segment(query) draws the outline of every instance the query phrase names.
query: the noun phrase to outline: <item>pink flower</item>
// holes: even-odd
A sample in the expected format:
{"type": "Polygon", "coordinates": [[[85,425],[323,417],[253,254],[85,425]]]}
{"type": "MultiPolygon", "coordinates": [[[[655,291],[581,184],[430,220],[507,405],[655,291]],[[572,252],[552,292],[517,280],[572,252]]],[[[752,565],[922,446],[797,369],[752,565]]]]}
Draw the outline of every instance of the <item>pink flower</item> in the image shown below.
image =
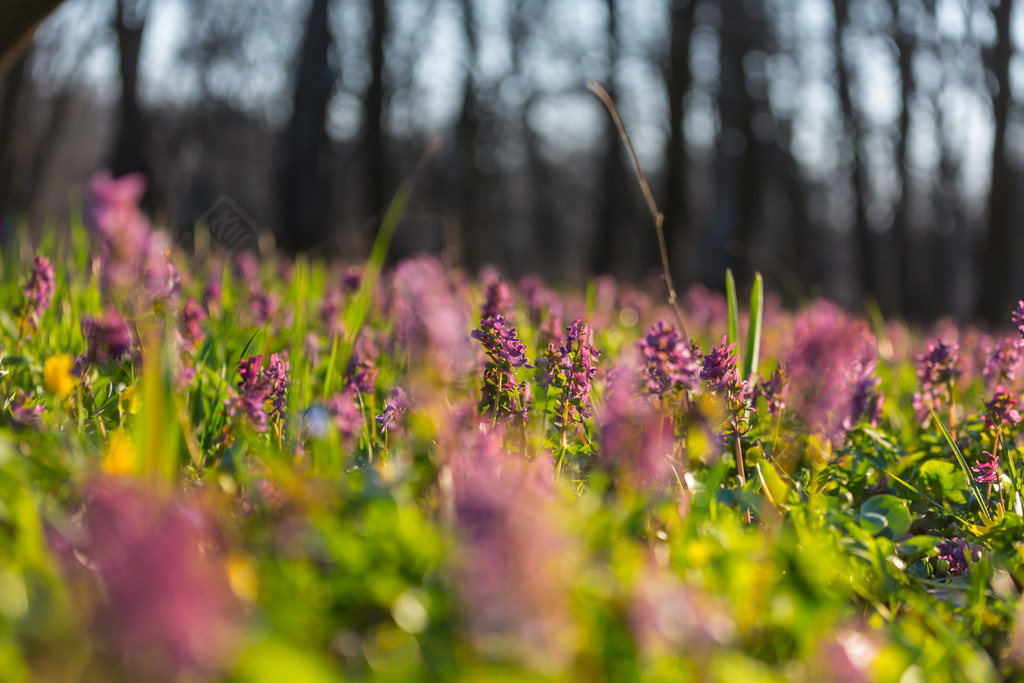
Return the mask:
{"type": "Polygon", "coordinates": [[[165,504],[154,501],[151,496],[120,482],[99,481],[90,487],[82,516],[83,532],[82,540],[52,539],[68,572],[92,572],[102,588],[89,604],[97,605],[91,615],[96,635],[106,649],[114,651],[137,680],[171,679],[188,672],[210,675],[229,662],[240,616],[205,512],[192,505],[175,501],[165,504]]]}

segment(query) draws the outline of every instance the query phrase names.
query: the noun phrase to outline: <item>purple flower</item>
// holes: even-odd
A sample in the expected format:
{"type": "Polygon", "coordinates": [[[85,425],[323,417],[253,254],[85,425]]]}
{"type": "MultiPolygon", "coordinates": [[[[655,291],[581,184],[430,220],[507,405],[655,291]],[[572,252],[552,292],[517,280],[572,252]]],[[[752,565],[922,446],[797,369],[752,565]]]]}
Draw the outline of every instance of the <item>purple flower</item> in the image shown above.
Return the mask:
{"type": "Polygon", "coordinates": [[[531,396],[530,384],[526,381],[519,382],[514,373],[515,368],[529,367],[525,353],[525,345],[519,341],[514,327],[508,325],[504,315],[499,315],[483,318],[478,329],[473,330],[471,337],[481,342],[488,359],[485,365],[480,408],[483,413],[493,415],[500,419],[516,418],[526,422],[531,396]]]}
{"type": "Polygon", "coordinates": [[[778,417],[781,412],[787,406],[783,397],[788,381],[788,374],[785,370],[784,365],[780,363],[767,379],[758,383],[756,390],[759,395],[763,396],[766,402],[768,413],[773,417],[778,417]]]}
{"type": "Polygon", "coordinates": [[[408,401],[405,393],[400,387],[396,386],[391,390],[389,399],[385,401],[382,413],[376,416],[375,420],[381,428],[382,433],[396,429],[398,422],[404,414],[408,406],[408,401]]]}
{"type": "Polygon", "coordinates": [[[191,348],[196,348],[202,342],[204,335],[202,328],[202,322],[206,319],[207,315],[203,309],[197,302],[194,297],[190,297],[182,308],[180,316],[180,322],[181,332],[183,337],[191,348]]]}
{"type": "Polygon", "coordinates": [[[1021,363],[1021,346],[1024,341],[1005,338],[996,342],[989,351],[984,363],[983,374],[989,387],[1015,382],[1021,363]]]}
{"type": "Polygon", "coordinates": [[[357,396],[351,387],[348,387],[328,400],[325,407],[333,419],[336,427],[343,437],[347,438],[359,433],[364,425],[363,416],[357,401],[357,396]]]}
{"type": "MultiPolygon", "coordinates": [[[[673,421],[666,418],[666,414],[659,411],[648,401],[633,393],[627,384],[616,381],[610,388],[604,410],[600,416],[600,465],[613,472],[618,482],[632,486],[644,488],[664,485],[669,474],[675,441],[673,421]]],[[[621,369],[615,374],[625,374],[621,369]]]]}
{"type": "Polygon", "coordinates": [[[261,433],[268,429],[268,418],[283,419],[286,402],[286,395],[289,382],[289,363],[283,354],[275,353],[271,355],[267,370],[261,368],[263,354],[256,354],[239,364],[239,373],[241,378],[237,385],[239,393],[228,398],[225,403],[231,417],[241,414],[245,416],[254,430],[261,433]]]}
{"type": "Polygon", "coordinates": [[[580,318],[566,328],[565,341],[557,348],[551,343],[538,372],[538,382],[541,386],[557,388],[560,392],[560,406],[553,422],[560,430],[573,423],[581,425],[590,415],[590,400],[592,385],[597,369],[597,361],[601,354],[594,346],[592,329],[580,318]]]}
{"type": "Polygon", "coordinates": [[[106,171],[93,176],[90,188],[90,223],[98,235],[101,266],[100,281],[105,293],[112,295],[122,302],[129,301],[147,311],[157,306],[175,302],[180,289],[180,279],[176,269],[168,258],[171,245],[167,235],[153,230],[148,220],[139,208],[138,203],[145,191],[146,183],[144,176],[134,174],[115,180],[106,171]]]}
{"type": "Polygon", "coordinates": [[[723,336],[721,345],[713,348],[703,356],[701,364],[700,378],[707,382],[709,390],[717,394],[728,394],[739,381],[739,375],[737,367],[737,357],[733,352],[738,342],[728,344],[727,337],[723,336]]]}
{"type": "Polygon", "coordinates": [[[844,417],[843,427],[846,431],[850,431],[861,417],[865,418],[872,427],[876,427],[881,415],[884,395],[880,388],[881,380],[875,374],[876,361],[873,359],[864,361],[856,361],[851,365],[850,377],[853,387],[850,408],[844,417]]]}
{"type": "Polygon", "coordinates": [[[813,433],[819,433],[831,442],[840,438],[859,416],[852,413],[864,408],[869,395],[870,374],[865,373],[877,356],[877,345],[865,322],[849,317],[833,304],[820,301],[799,314],[796,318],[792,346],[784,356],[784,363],[790,379],[786,402],[813,433]]]}
{"type": "Polygon", "coordinates": [[[1012,321],[1017,328],[1023,339],[1024,337],[1024,299],[1018,302],[1016,309],[1011,314],[1012,321]]]}
{"type": "Polygon", "coordinates": [[[645,391],[660,396],[678,389],[694,391],[700,386],[700,366],[692,350],[685,342],[673,326],[658,321],[637,345],[643,356],[646,364],[643,370],[645,391]]]}
{"type": "Polygon", "coordinates": [[[289,375],[290,365],[284,353],[273,353],[270,358],[269,365],[265,375],[269,388],[269,397],[272,404],[271,417],[282,418],[286,407],[287,391],[290,381],[289,375]]]}
{"type": "Polygon", "coordinates": [[[990,428],[997,424],[1008,424],[1012,426],[1016,425],[1021,422],[1021,416],[1019,412],[1016,408],[1017,402],[1014,395],[1004,390],[1003,386],[998,386],[992,399],[985,404],[988,412],[986,420],[990,428]]]}
{"type": "Polygon", "coordinates": [[[210,281],[204,288],[202,298],[202,302],[203,308],[208,315],[212,314],[212,309],[220,306],[222,295],[222,289],[221,284],[210,281]]]}
{"type": "Polygon", "coordinates": [[[345,293],[352,293],[360,288],[362,281],[362,269],[358,266],[351,266],[346,269],[342,279],[342,291],[345,293]]]}
{"type": "Polygon", "coordinates": [[[496,279],[487,286],[486,293],[486,299],[482,308],[481,319],[502,315],[507,317],[511,311],[513,305],[511,296],[508,285],[499,279],[496,279]]]}
{"type": "Polygon", "coordinates": [[[736,628],[727,608],[700,589],[686,585],[670,572],[656,566],[655,562],[650,562],[636,582],[636,592],[629,606],[628,619],[639,649],[646,654],[686,651],[692,658],[699,661],[710,656],[715,647],[731,641],[735,635],[736,628]]]}
{"type": "Polygon", "coordinates": [[[9,406],[9,410],[15,423],[24,426],[41,426],[41,417],[44,411],[44,406],[40,404],[29,406],[27,397],[18,390],[10,402],[9,406]]]}
{"type": "Polygon", "coordinates": [[[76,582],[85,590],[97,593],[83,603],[91,607],[92,634],[117,653],[123,666],[139,668],[125,678],[136,680],[176,680],[198,676],[205,679],[231,660],[240,612],[229,583],[225,560],[217,549],[222,546],[203,511],[188,503],[156,503],[151,496],[121,483],[99,482],[90,488],[81,520],[82,532],[65,539],[54,534],[51,540],[68,573],[90,576],[93,580],[76,582]]]}
{"type": "Polygon", "coordinates": [[[471,337],[481,342],[488,356],[496,363],[504,362],[512,368],[529,367],[525,352],[525,346],[517,337],[516,329],[508,324],[506,318],[500,314],[496,316],[481,319],[479,328],[472,331],[471,337]]]}
{"type": "Polygon", "coordinates": [[[262,325],[275,319],[280,308],[279,300],[275,294],[256,289],[251,294],[251,302],[254,319],[257,325],[262,325]]]}
{"type": "Polygon", "coordinates": [[[457,297],[445,267],[435,258],[421,256],[404,262],[397,266],[391,277],[390,315],[394,321],[394,332],[398,341],[416,362],[427,355],[424,365],[429,365],[445,377],[452,371],[469,367],[474,354],[465,333],[468,328],[468,315],[464,301],[457,297]]]}
{"type": "Polygon", "coordinates": [[[991,454],[987,451],[983,451],[983,455],[986,456],[986,460],[980,460],[971,468],[976,474],[975,481],[979,483],[994,483],[999,481],[999,470],[1000,458],[991,454]]]}
{"type": "Polygon", "coordinates": [[[375,389],[375,384],[378,373],[378,368],[376,364],[378,353],[369,337],[365,335],[361,335],[355,346],[347,365],[345,376],[345,385],[350,386],[364,394],[372,394],[375,389]]]}
{"type": "Polygon", "coordinates": [[[137,230],[141,227],[148,229],[148,221],[139,210],[138,206],[146,190],[147,183],[144,175],[137,173],[129,174],[115,180],[108,171],[100,171],[91,178],[89,191],[90,209],[87,215],[92,226],[102,235],[108,238],[119,232],[130,230],[137,230]]]}
{"type": "Polygon", "coordinates": [[[55,288],[55,270],[51,263],[43,256],[38,255],[34,257],[31,275],[25,291],[26,299],[26,313],[34,324],[40,319],[42,315],[50,306],[55,288]]]}
{"type": "Polygon", "coordinates": [[[950,391],[951,384],[961,373],[958,363],[958,344],[938,339],[930,340],[926,352],[917,357],[917,376],[919,383],[919,391],[913,396],[913,404],[917,419],[921,422],[926,422],[929,416],[929,408],[936,409],[943,400],[947,401],[951,400],[950,391]]]}
{"type": "Polygon", "coordinates": [[[571,600],[571,586],[576,573],[576,554],[572,539],[560,525],[551,486],[552,472],[549,460],[537,457],[531,464],[509,456],[502,446],[501,432],[462,429],[454,433],[458,440],[446,448],[453,477],[454,529],[459,545],[456,563],[458,599],[469,631],[469,643],[492,656],[514,657],[518,662],[550,671],[568,665],[577,635],[571,600]]]}
{"type": "Polygon", "coordinates": [[[84,316],[82,320],[82,330],[87,342],[86,360],[91,363],[117,362],[128,356],[134,344],[133,334],[123,316],[117,311],[113,309],[107,309],[99,316],[84,316]]]}
{"type": "Polygon", "coordinates": [[[966,539],[956,537],[940,542],[937,547],[938,552],[937,559],[948,563],[948,573],[953,576],[965,574],[969,570],[968,552],[972,560],[980,559],[980,547],[968,547],[966,539]]]}

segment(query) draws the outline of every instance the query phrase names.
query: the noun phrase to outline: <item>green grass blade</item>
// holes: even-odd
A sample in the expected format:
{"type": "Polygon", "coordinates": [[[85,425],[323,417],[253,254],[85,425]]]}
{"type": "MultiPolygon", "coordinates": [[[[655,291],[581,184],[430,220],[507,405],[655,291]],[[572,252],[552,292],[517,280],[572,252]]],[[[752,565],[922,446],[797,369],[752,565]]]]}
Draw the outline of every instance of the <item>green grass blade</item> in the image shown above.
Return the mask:
{"type": "Polygon", "coordinates": [[[419,175],[432,154],[440,145],[439,141],[435,140],[421,159],[417,167],[396,192],[383,218],[364,269],[361,285],[345,313],[345,333],[338,346],[337,353],[332,349],[334,358],[333,371],[327,374],[323,390],[323,398],[329,397],[333,389],[333,385],[344,372],[356,342],[366,322],[372,302],[372,294],[382,271],[389,247],[398,225],[405,211],[419,175]]]}
{"type": "Polygon", "coordinates": [[[922,492],[909,483],[887,470],[883,470],[885,474],[936,508],[946,513],[956,519],[962,526],[965,531],[970,531],[974,525],[958,514],[933,498],[922,492]]]}
{"type": "Polygon", "coordinates": [[[928,406],[931,414],[947,443],[951,447],[964,474],[969,488],[972,491],[979,502],[983,515],[986,521],[991,521],[991,516],[986,502],[977,487],[973,477],[964,457],[947,429],[932,407],[928,406]]]}
{"type": "Polygon", "coordinates": [[[762,330],[764,298],[763,278],[759,272],[755,272],[755,276],[750,299],[750,316],[743,370],[743,379],[747,379],[755,375],[758,368],[762,330]]]}
{"type": "Polygon", "coordinates": [[[728,308],[728,343],[732,344],[738,340],[738,304],[735,281],[733,273],[731,269],[727,269],[726,274],[726,293],[728,308]]]}

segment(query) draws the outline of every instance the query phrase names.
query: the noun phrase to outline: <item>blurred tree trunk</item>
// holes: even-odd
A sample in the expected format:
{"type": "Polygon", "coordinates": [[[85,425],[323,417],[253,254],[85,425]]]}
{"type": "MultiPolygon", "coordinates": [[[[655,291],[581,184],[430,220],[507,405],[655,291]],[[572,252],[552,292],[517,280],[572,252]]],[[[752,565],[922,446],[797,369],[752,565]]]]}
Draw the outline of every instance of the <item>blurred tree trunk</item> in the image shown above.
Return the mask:
{"type": "Polygon", "coordinates": [[[725,0],[720,8],[725,19],[720,28],[719,60],[720,68],[719,93],[719,112],[721,127],[714,166],[715,192],[711,253],[714,257],[705,259],[703,281],[718,287],[726,266],[733,268],[740,286],[752,276],[747,250],[754,236],[756,216],[762,208],[758,178],[757,142],[752,129],[754,103],[748,88],[744,59],[748,52],[758,48],[763,38],[763,5],[759,2],[745,2],[741,0],[725,0]]]}
{"type": "Polygon", "coordinates": [[[383,123],[385,100],[384,70],[385,64],[385,45],[388,29],[388,13],[387,0],[371,0],[371,29],[369,39],[371,78],[364,102],[365,140],[364,152],[366,163],[367,197],[370,204],[370,213],[378,225],[388,202],[387,171],[387,153],[384,136],[383,123]]]}
{"type": "Polygon", "coordinates": [[[25,78],[26,65],[29,55],[25,54],[16,61],[3,79],[0,94],[0,224],[18,209],[15,194],[14,144],[13,144],[17,106],[22,91],[25,78]]]}
{"type": "Polygon", "coordinates": [[[336,77],[329,61],[332,39],[328,21],[330,0],[313,0],[306,23],[296,76],[291,119],[286,129],[280,178],[282,220],[278,239],[285,250],[293,253],[313,249],[325,243],[329,229],[326,193],[330,151],[325,121],[329,102],[336,77]]]}
{"type": "MultiPolygon", "coordinates": [[[[920,312],[920,294],[917,279],[913,277],[914,269],[908,209],[911,190],[911,175],[907,157],[910,116],[910,102],[914,92],[913,57],[915,46],[915,35],[897,22],[894,35],[900,78],[900,109],[897,124],[897,139],[895,143],[895,169],[900,179],[900,194],[896,204],[891,233],[894,267],[894,295],[881,303],[886,313],[896,312],[904,316],[920,312]]],[[[891,5],[894,18],[899,15],[899,0],[892,0],[891,5]]],[[[938,144],[943,144],[940,131],[938,144]]]]}
{"type": "Polygon", "coordinates": [[[697,0],[671,0],[669,16],[670,35],[669,58],[664,71],[669,102],[669,133],[665,155],[666,176],[663,201],[664,229],[668,250],[678,268],[678,284],[685,285],[693,281],[696,267],[696,235],[689,211],[689,158],[683,125],[685,113],[684,100],[691,84],[689,56],[697,0]]]}
{"type": "Polygon", "coordinates": [[[462,27],[467,48],[465,62],[462,101],[455,132],[455,168],[457,189],[455,198],[458,224],[459,247],[464,265],[473,273],[482,264],[483,256],[480,241],[480,232],[483,228],[478,213],[479,192],[481,191],[476,163],[476,157],[479,143],[480,125],[475,71],[478,46],[473,0],[461,0],[462,27]]]}
{"type": "Polygon", "coordinates": [[[852,88],[849,64],[845,56],[843,46],[843,34],[849,18],[849,0],[833,0],[835,27],[833,35],[837,77],[837,86],[846,141],[850,148],[850,167],[849,171],[854,197],[854,234],[858,280],[861,295],[874,296],[877,292],[876,257],[866,209],[867,173],[863,156],[862,129],[861,119],[853,103],[852,88]]]}
{"type": "Polygon", "coordinates": [[[988,210],[988,228],[980,262],[979,298],[977,308],[978,315],[991,323],[1006,322],[1013,300],[1010,284],[1015,256],[1014,193],[1019,190],[1006,155],[1007,128],[1011,103],[1010,80],[1010,66],[1013,55],[1010,23],[1013,12],[1014,0],[1002,0],[994,8],[997,37],[996,44],[985,54],[987,70],[994,76],[992,95],[994,126],[991,183],[988,210]]]}
{"type": "MultiPolygon", "coordinates": [[[[629,218],[629,207],[627,198],[632,188],[626,186],[627,177],[622,157],[622,142],[615,126],[610,118],[605,120],[604,148],[600,187],[601,191],[601,210],[598,218],[592,269],[596,273],[612,273],[619,276],[623,275],[623,256],[631,256],[630,251],[622,238],[639,233],[641,244],[649,244],[653,231],[623,231],[629,218]]],[[[607,21],[606,28],[608,70],[605,86],[613,101],[617,101],[618,91],[616,84],[620,50],[617,23],[618,0],[606,0],[607,21]]],[[[646,250],[640,249],[636,256],[637,264],[644,268],[658,264],[643,262],[646,250]]]]}
{"type": "Polygon", "coordinates": [[[0,4],[0,76],[13,65],[22,51],[26,50],[36,27],[64,0],[3,0],[0,4]]]}
{"type": "MultiPolygon", "coordinates": [[[[145,120],[138,101],[138,70],[148,5],[145,1],[117,0],[113,27],[119,51],[119,72],[122,89],[119,107],[120,118],[111,163],[111,170],[115,176],[133,172],[140,172],[150,176],[150,168],[144,151],[145,137],[145,120]]],[[[152,183],[148,194],[151,200],[152,183]]]]}

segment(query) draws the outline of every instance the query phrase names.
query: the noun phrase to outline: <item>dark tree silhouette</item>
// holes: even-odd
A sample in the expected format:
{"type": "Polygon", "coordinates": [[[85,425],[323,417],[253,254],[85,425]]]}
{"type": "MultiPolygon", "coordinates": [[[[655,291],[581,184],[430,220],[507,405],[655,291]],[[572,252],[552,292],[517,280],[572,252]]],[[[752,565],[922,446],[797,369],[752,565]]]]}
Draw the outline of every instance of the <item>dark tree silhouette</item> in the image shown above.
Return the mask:
{"type": "Polygon", "coordinates": [[[326,128],[327,109],[336,78],[329,60],[333,42],[328,22],[330,0],[313,0],[306,22],[296,73],[291,117],[285,131],[279,174],[281,209],[278,239],[283,248],[291,252],[310,250],[323,245],[329,236],[327,192],[328,182],[327,174],[329,149],[326,128]]]}
{"type": "Polygon", "coordinates": [[[996,44],[985,54],[986,66],[993,80],[990,86],[994,128],[991,181],[988,208],[988,228],[979,266],[980,283],[977,313],[984,319],[994,323],[1004,319],[1013,299],[1010,283],[1016,251],[1014,222],[1015,212],[1014,202],[1015,192],[1019,189],[1006,153],[1007,130],[1011,104],[1010,69],[1013,53],[1011,38],[1011,22],[1014,0],[1002,0],[993,9],[997,34],[996,44]]]}
{"type": "Polygon", "coordinates": [[[26,49],[33,33],[38,24],[60,5],[63,0],[4,0],[0,5],[0,75],[17,59],[19,52],[26,49]]]}
{"type": "Polygon", "coordinates": [[[678,282],[684,285],[694,280],[696,265],[696,233],[689,211],[689,169],[690,161],[683,128],[684,101],[691,84],[690,57],[690,43],[698,0],[672,0],[669,9],[669,43],[668,58],[664,68],[669,110],[669,134],[666,141],[665,160],[666,172],[662,203],[665,220],[664,225],[666,244],[678,272],[678,282]]]}
{"type": "Polygon", "coordinates": [[[117,0],[113,27],[117,42],[119,57],[119,71],[122,89],[119,107],[120,116],[110,169],[116,176],[134,172],[141,172],[149,176],[151,170],[145,154],[145,125],[144,114],[139,105],[138,96],[138,82],[139,62],[148,7],[146,0],[117,0]]]}
{"type": "Polygon", "coordinates": [[[874,296],[877,291],[877,278],[875,273],[876,255],[867,213],[867,170],[863,146],[864,133],[861,115],[854,103],[851,67],[844,46],[844,36],[849,19],[849,0],[833,0],[835,26],[834,31],[834,56],[836,63],[837,88],[842,116],[842,127],[845,145],[849,148],[849,173],[854,199],[854,230],[859,287],[861,292],[874,296]]]}
{"type": "Polygon", "coordinates": [[[364,100],[364,152],[366,164],[367,199],[371,214],[377,223],[381,219],[389,199],[387,149],[384,132],[385,86],[385,46],[389,27],[388,4],[386,0],[371,0],[371,23],[369,37],[369,50],[371,78],[364,100]]]}

